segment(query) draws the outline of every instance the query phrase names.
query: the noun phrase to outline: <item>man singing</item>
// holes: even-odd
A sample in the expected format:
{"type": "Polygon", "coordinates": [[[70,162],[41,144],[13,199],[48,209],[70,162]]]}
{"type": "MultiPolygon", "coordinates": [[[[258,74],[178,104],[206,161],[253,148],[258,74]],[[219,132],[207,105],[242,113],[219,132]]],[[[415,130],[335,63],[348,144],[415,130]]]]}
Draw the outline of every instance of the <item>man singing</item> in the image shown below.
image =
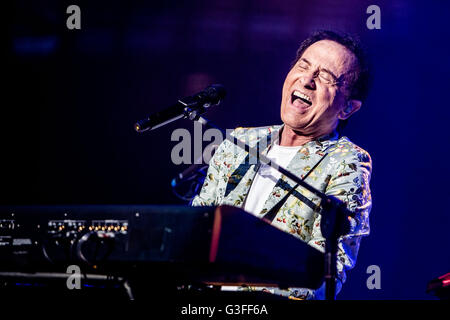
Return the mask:
{"type": "MultiPolygon", "coordinates": [[[[337,293],[346,279],[346,271],[354,267],[360,243],[361,237],[369,234],[369,214],[371,207],[371,197],[369,183],[371,172],[371,156],[347,138],[339,136],[340,127],[360,108],[367,94],[368,84],[368,71],[361,48],[355,40],[348,36],[329,31],[322,31],[313,34],[301,43],[292,67],[285,79],[282,91],[281,108],[282,125],[254,128],[238,128],[233,131],[234,136],[252,146],[261,146],[261,142],[265,142],[262,153],[325,194],[334,196],[344,202],[355,215],[351,220],[351,231],[340,238],[337,262],[337,293]]],[[[225,140],[219,147],[210,161],[207,176],[200,192],[192,201],[193,206],[205,206],[230,205],[239,207],[261,218],[269,219],[274,226],[294,235],[319,250],[324,251],[324,240],[320,228],[320,199],[270,167],[249,162],[248,153],[225,140]]],[[[264,288],[265,291],[295,299],[324,299],[323,286],[317,290],[302,288],[290,288],[286,290],[264,288]]],[[[262,288],[246,288],[250,290],[259,290],[262,288]]]]}

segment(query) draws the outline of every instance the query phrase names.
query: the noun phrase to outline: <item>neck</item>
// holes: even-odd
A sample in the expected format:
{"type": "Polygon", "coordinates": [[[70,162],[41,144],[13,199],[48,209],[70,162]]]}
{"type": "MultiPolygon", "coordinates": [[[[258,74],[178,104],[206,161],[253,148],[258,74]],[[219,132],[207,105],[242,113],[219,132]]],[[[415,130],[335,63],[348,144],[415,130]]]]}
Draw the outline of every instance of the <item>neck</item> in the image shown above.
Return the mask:
{"type": "Polygon", "coordinates": [[[317,137],[314,135],[306,135],[294,130],[289,127],[285,125],[284,126],[282,130],[279,142],[280,146],[300,146],[314,140],[317,137]]]}

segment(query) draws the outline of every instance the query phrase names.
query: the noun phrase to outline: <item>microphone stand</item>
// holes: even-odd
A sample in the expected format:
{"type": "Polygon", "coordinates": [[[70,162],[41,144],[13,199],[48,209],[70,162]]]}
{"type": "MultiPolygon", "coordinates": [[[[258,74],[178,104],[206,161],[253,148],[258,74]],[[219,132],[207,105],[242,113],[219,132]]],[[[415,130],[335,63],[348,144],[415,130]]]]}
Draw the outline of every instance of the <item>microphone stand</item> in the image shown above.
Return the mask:
{"type": "Polygon", "coordinates": [[[248,145],[244,142],[228,134],[222,129],[213,124],[208,120],[196,113],[189,117],[192,121],[197,121],[206,127],[220,130],[227,140],[240,147],[256,158],[260,162],[270,166],[292,180],[297,184],[311,192],[320,198],[322,204],[321,232],[325,239],[324,269],[325,289],[325,296],[326,300],[335,300],[336,290],[336,276],[337,270],[336,265],[337,261],[338,241],[340,236],[348,232],[349,228],[349,217],[354,217],[355,213],[351,211],[347,208],[345,203],[333,196],[327,195],[304,182],[301,178],[282,167],[278,165],[273,161],[262,154],[255,148],[248,145]]]}

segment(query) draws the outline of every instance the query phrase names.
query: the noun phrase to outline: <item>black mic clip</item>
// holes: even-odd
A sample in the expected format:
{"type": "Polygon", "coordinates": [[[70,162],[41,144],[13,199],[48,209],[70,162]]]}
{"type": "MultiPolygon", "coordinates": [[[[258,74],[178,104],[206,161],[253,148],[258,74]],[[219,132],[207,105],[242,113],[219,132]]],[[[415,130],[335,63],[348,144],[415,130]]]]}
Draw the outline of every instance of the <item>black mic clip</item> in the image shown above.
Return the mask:
{"type": "Polygon", "coordinates": [[[186,118],[194,121],[199,119],[197,118],[199,118],[201,114],[205,113],[207,108],[208,108],[212,105],[211,104],[207,102],[203,104],[198,102],[200,101],[195,97],[197,96],[190,96],[192,97],[188,97],[181,99],[183,100],[178,100],[178,103],[184,106],[183,114],[184,114],[183,118],[186,118]]]}
{"type": "Polygon", "coordinates": [[[179,103],[185,106],[184,113],[185,117],[193,121],[198,120],[201,114],[205,113],[208,108],[212,106],[219,105],[222,99],[225,95],[225,90],[221,84],[215,84],[208,87],[204,90],[192,96],[186,97],[177,101],[179,103]]]}

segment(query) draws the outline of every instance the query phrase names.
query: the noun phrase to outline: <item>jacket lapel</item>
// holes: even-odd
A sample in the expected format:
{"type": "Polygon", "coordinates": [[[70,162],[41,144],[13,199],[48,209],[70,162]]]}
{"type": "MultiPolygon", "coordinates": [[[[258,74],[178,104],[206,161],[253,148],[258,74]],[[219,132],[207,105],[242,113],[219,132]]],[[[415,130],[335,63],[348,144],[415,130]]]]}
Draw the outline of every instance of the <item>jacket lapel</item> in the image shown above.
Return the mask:
{"type": "MultiPolygon", "coordinates": [[[[255,159],[251,160],[247,152],[243,152],[244,159],[240,162],[239,166],[233,170],[230,174],[225,192],[225,196],[222,204],[227,204],[240,207],[244,205],[245,201],[256,174],[260,166],[260,163],[256,163],[255,159]]],[[[259,133],[263,137],[254,145],[262,154],[266,155],[272,142],[278,137],[278,133],[281,126],[274,126],[266,129],[267,133],[259,133]]]]}
{"type": "MultiPolygon", "coordinates": [[[[307,143],[297,152],[286,168],[289,171],[303,179],[303,178],[325,154],[335,142],[337,137],[333,136],[334,140],[329,140],[322,142],[323,140],[331,138],[327,136],[320,139],[307,143]]],[[[282,175],[277,182],[265,203],[260,215],[264,215],[294,187],[295,183],[283,175],[282,175]]],[[[315,206],[315,204],[309,200],[312,195],[309,191],[299,186],[298,190],[301,190],[301,194],[295,192],[307,206],[315,206]]],[[[319,165],[305,180],[310,183],[317,180],[317,176],[321,173],[322,169],[319,165]]]]}

